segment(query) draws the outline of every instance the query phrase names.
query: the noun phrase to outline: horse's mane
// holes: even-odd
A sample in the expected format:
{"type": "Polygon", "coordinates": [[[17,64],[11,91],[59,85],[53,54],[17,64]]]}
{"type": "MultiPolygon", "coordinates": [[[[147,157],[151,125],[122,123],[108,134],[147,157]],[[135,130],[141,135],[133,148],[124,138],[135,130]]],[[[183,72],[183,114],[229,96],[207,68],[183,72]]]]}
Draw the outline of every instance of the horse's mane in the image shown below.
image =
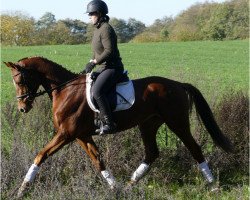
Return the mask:
{"type": "Polygon", "coordinates": [[[40,56],[33,56],[31,57],[26,57],[19,60],[17,61],[19,62],[23,61],[28,60],[38,59],[45,63],[47,66],[51,66],[50,67],[46,69],[49,70],[50,74],[63,74],[68,77],[71,77],[76,75],[76,74],[67,69],[61,65],[44,57],[40,56]]]}
{"type": "Polygon", "coordinates": [[[27,59],[31,59],[35,58],[43,60],[45,62],[60,68],[63,68],[61,69],[71,72],[72,73],[74,72],[72,72],[61,65],[57,63],[42,56],[34,56],[30,57],[25,57],[17,61],[19,62],[27,59]]]}

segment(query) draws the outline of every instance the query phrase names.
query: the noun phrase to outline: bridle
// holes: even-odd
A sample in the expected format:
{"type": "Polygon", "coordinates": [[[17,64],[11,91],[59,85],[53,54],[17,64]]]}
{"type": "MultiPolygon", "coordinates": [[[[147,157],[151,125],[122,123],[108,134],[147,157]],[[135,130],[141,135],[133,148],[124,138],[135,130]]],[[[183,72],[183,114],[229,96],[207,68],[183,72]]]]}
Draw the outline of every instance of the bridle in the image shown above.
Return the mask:
{"type": "Polygon", "coordinates": [[[21,75],[22,84],[24,85],[27,91],[27,93],[22,95],[16,96],[17,100],[21,100],[26,99],[29,101],[33,101],[31,100],[35,98],[37,93],[33,91],[30,90],[28,86],[27,78],[27,74],[26,74],[24,69],[20,69],[19,71],[20,72],[12,76],[13,78],[19,75],[21,75]]]}
{"type": "Polygon", "coordinates": [[[17,100],[21,100],[26,99],[29,101],[31,101],[35,99],[37,97],[46,94],[44,93],[48,93],[48,94],[57,89],[61,88],[67,84],[81,77],[81,75],[78,76],[72,79],[57,86],[48,90],[45,89],[45,90],[37,92],[35,91],[31,91],[28,86],[27,81],[27,75],[24,69],[22,69],[18,71],[20,72],[12,76],[14,78],[16,76],[21,75],[22,81],[23,81],[23,85],[26,87],[27,91],[28,92],[22,95],[16,96],[17,100]]]}

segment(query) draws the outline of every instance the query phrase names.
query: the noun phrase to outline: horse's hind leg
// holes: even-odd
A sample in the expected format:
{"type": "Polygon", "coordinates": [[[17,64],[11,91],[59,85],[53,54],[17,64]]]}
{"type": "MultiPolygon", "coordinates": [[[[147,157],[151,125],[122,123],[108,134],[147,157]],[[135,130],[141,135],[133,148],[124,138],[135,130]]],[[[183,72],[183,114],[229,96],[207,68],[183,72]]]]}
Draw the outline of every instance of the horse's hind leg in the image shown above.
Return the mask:
{"type": "Polygon", "coordinates": [[[204,176],[209,183],[213,182],[214,179],[210,170],[205,160],[200,147],[196,142],[191,134],[190,129],[189,119],[189,115],[188,112],[184,113],[180,116],[176,117],[173,115],[171,119],[168,120],[166,124],[167,124],[170,129],[177,135],[188,149],[195,160],[198,162],[200,170],[201,170],[204,176]]]}
{"type": "Polygon", "coordinates": [[[116,184],[115,180],[113,176],[110,172],[106,170],[103,162],[100,157],[100,155],[97,147],[92,138],[93,137],[89,137],[87,138],[77,138],[78,145],[79,143],[82,148],[83,148],[90,158],[91,158],[92,162],[96,168],[102,175],[108,183],[112,189],[114,188],[116,184]]]}
{"type": "Polygon", "coordinates": [[[159,151],[157,145],[156,138],[156,134],[158,129],[161,125],[163,122],[159,116],[154,116],[147,120],[143,123],[139,125],[139,127],[143,141],[143,142],[145,149],[145,157],[143,161],[133,174],[131,178],[130,184],[132,184],[138,182],[145,174],[149,169],[150,165],[157,159],[159,155],[159,151]]]}

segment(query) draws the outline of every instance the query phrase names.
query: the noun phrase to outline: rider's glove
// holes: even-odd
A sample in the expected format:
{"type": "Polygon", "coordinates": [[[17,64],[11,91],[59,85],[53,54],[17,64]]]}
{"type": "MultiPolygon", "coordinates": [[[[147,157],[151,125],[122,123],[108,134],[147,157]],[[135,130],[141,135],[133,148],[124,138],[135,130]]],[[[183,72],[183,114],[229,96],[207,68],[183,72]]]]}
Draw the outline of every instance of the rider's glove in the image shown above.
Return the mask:
{"type": "Polygon", "coordinates": [[[84,72],[85,71],[86,73],[90,73],[92,71],[96,64],[94,62],[90,62],[86,64],[84,72]]]}

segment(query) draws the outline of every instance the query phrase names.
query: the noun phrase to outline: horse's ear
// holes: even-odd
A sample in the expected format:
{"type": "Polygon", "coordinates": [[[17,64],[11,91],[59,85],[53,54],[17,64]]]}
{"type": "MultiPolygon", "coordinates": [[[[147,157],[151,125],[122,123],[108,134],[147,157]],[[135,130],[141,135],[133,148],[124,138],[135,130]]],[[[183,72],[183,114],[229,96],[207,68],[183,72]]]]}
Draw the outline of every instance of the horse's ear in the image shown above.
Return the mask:
{"type": "Polygon", "coordinates": [[[5,62],[3,61],[4,64],[8,67],[13,68],[17,70],[19,70],[19,67],[13,63],[11,62],[5,62]]]}
{"type": "Polygon", "coordinates": [[[6,66],[11,68],[15,68],[15,65],[11,62],[4,62],[3,60],[3,62],[6,66]]]}

